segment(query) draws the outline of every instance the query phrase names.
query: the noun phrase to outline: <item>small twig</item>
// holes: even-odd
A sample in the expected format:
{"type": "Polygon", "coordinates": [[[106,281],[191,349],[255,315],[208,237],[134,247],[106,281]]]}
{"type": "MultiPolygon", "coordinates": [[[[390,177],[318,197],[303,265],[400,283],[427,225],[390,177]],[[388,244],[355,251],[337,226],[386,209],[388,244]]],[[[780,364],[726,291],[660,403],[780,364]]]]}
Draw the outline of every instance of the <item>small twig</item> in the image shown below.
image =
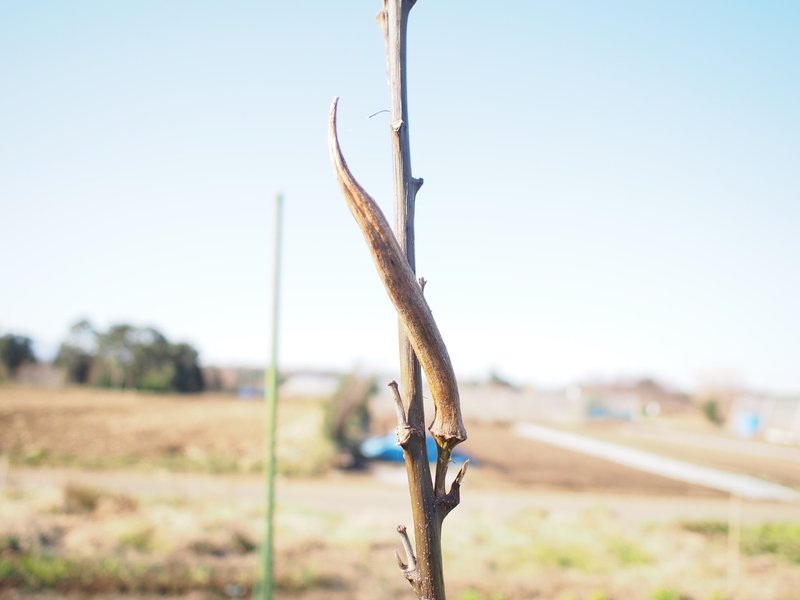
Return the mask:
{"type": "Polygon", "coordinates": [[[466,474],[469,463],[469,459],[467,459],[460,468],[452,484],[449,492],[445,495],[441,496],[437,496],[437,514],[440,524],[450,512],[460,504],[460,487],[466,474]]]}
{"type": "Polygon", "coordinates": [[[397,382],[393,380],[387,385],[392,389],[395,405],[398,423],[398,426],[408,426],[407,417],[406,419],[405,411],[397,382]]]}
{"type": "Polygon", "coordinates": [[[397,530],[400,536],[406,557],[408,562],[403,564],[400,560],[401,567],[405,570],[415,570],[417,565],[416,560],[410,540],[407,533],[407,528],[403,525],[398,525],[397,530]]]}
{"type": "Polygon", "coordinates": [[[412,429],[409,424],[407,419],[405,410],[397,382],[393,380],[388,385],[392,390],[395,406],[397,418],[397,422],[396,433],[398,445],[405,446],[412,435],[412,429]]]}
{"type": "Polygon", "coordinates": [[[370,119],[379,114],[384,113],[389,113],[391,112],[387,109],[382,109],[384,110],[380,110],[368,116],[369,120],[370,119]]]}
{"type": "Polygon", "coordinates": [[[424,277],[420,277],[418,280],[421,291],[424,293],[425,287],[427,283],[427,281],[424,277]]]}
{"type": "Polygon", "coordinates": [[[452,492],[452,486],[460,486],[466,474],[470,460],[466,459],[459,470],[453,482],[451,488],[452,492]]]}
{"type": "Polygon", "coordinates": [[[448,447],[437,446],[437,461],[435,474],[434,489],[435,495],[437,499],[445,498],[445,483],[448,467],[451,459],[452,449],[448,447]]]}
{"type": "Polygon", "coordinates": [[[420,579],[421,579],[413,549],[407,533],[407,528],[403,525],[398,525],[397,531],[400,536],[407,562],[404,562],[396,550],[395,555],[397,562],[405,577],[416,591],[420,579]]]}

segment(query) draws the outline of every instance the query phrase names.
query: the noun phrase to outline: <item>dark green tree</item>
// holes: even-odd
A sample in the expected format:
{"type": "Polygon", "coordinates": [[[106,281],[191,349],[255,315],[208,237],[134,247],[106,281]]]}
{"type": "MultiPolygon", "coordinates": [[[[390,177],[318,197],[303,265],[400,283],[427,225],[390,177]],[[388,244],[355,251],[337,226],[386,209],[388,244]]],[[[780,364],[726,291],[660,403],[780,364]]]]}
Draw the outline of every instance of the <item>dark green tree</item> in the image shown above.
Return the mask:
{"type": "Polygon", "coordinates": [[[85,320],[77,323],[71,328],[68,337],[61,346],[56,362],[65,368],[71,381],[78,383],[89,383],[95,386],[163,392],[169,391],[198,392],[203,390],[204,384],[197,351],[190,345],[183,343],[173,344],[157,329],[150,327],[137,327],[127,323],[115,324],[104,332],[98,332],[85,320]]]}
{"type": "Polygon", "coordinates": [[[21,365],[28,363],[35,363],[37,360],[32,347],[33,343],[31,339],[25,336],[8,333],[0,337],[0,376],[4,375],[13,377],[21,365]]]}
{"type": "Polygon", "coordinates": [[[84,319],[71,326],[67,339],[60,346],[54,364],[64,369],[68,380],[73,383],[83,384],[88,383],[97,348],[97,333],[89,322],[84,319]]]}
{"type": "Polygon", "coordinates": [[[118,324],[112,326],[107,332],[98,334],[97,341],[97,351],[91,377],[91,383],[100,387],[125,388],[135,388],[135,377],[133,373],[135,334],[136,328],[127,324],[118,324]]]}
{"type": "Polygon", "coordinates": [[[203,390],[205,386],[202,370],[199,365],[198,354],[196,350],[190,345],[185,343],[179,343],[171,346],[172,363],[174,367],[174,371],[172,381],[172,389],[181,392],[198,392],[203,390]]]}

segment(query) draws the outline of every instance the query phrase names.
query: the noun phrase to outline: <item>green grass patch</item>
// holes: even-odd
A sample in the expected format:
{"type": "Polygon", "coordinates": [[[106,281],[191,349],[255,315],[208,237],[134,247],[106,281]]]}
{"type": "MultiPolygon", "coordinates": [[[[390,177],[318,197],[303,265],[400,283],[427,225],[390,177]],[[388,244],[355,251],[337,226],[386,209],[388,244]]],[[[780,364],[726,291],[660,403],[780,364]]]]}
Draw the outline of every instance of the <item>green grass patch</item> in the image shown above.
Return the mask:
{"type": "Polygon", "coordinates": [[[595,569],[596,561],[592,552],[588,549],[579,545],[573,544],[566,544],[562,545],[539,545],[534,548],[534,557],[539,564],[545,566],[574,569],[584,571],[590,571],[595,569]]]}
{"type": "Polygon", "coordinates": [[[648,600],[691,600],[690,598],[671,588],[660,588],[655,591],[649,596],[648,600]]]}
{"type": "Polygon", "coordinates": [[[631,566],[651,563],[653,559],[650,555],[635,544],[629,540],[622,538],[613,538],[607,541],[607,546],[610,553],[621,566],[631,566]]]}
{"type": "MultiPolygon", "coordinates": [[[[767,523],[752,527],[747,527],[742,530],[742,550],[746,555],[771,554],[780,557],[794,563],[800,563],[800,524],[789,522],[777,523],[767,523]]],[[[728,535],[728,525],[725,521],[709,520],[682,522],[681,527],[685,530],[711,537],[720,537],[728,535]]]]}
{"type": "Polygon", "coordinates": [[[148,553],[152,551],[154,546],[154,536],[155,532],[153,528],[149,526],[144,526],[125,532],[119,536],[118,540],[120,547],[134,550],[141,553],[148,553]]]}
{"type": "Polygon", "coordinates": [[[747,555],[770,554],[778,556],[793,563],[800,564],[800,524],[791,522],[768,523],[745,529],[742,536],[742,549],[747,555]]]}
{"type": "Polygon", "coordinates": [[[15,564],[11,560],[0,555],[0,582],[1,582],[13,579],[17,574],[17,568],[15,564]]]}
{"type": "Polygon", "coordinates": [[[47,589],[56,588],[65,581],[80,574],[77,564],[61,557],[44,554],[36,555],[25,554],[20,557],[17,567],[18,572],[28,587],[35,589],[47,589]]]}
{"type": "Polygon", "coordinates": [[[709,536],[714,536],[727,535],[728,531],[728,524],[726,521],[718,520],[696,520],[692,521],[684,521],[680,523],[681,528],[688,531],[709,536]]]}
{"type": "MultiPolygon", "coordinates": [[[[248,595],[253,586],[254,569],[247,567],[192,565],[172,560],[162,562],[125,560],[112,556],[97,560],[74,560],[46,553],[36,554],[29,553],[18,555],[0,555],[0,589],[20,589],[29,591],[76,592],[87,594],[105,593],[166,595],[185,594],[194,590],[213,591],[224,597],[233,585],[248,595]]],[[[288,593],[299,593],[314,588],[340,588],[345,584],[337,579],[325,576],[318,576],[313,569],[304,567],[278,575],[277,582],[278,589],[288,593]]]]}
{"type": "Polygon", "coordinates": [[[502,594],[496,594],[486,595],[481,592],[473,589],[469,589],[464,591],[458,595],[457,600],[507,600],[506,596],[502,594]]]}

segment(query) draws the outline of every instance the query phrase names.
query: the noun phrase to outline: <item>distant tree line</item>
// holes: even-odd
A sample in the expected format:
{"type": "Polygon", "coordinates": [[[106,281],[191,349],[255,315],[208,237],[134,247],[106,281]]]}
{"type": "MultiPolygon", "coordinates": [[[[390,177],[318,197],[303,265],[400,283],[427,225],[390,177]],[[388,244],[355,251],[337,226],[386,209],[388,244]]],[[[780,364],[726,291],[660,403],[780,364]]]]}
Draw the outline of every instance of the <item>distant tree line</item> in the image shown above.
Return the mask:
{"type": "Polygon", "coordinates": [[[71,382],[102,387],[155,391],[198,392],[204,390],[204,381],[196,350],[187,343],[172,343],[157,329],[150,327],[138,327],[128,324],[113,325],[106,331],[98,331],[87,320],[81,320],[71,327],[68,336],[61,345],[54,362],[65,371],[67,379],[71,382]]]}

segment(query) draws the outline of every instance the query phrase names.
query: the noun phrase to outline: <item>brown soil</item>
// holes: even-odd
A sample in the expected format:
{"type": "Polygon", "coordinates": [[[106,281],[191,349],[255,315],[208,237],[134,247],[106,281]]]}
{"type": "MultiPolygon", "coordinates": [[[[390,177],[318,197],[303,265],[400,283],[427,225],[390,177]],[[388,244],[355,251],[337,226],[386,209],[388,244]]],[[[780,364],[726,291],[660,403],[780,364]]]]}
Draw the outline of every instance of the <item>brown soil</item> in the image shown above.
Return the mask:
{"type": "Polygon", "coordinates": [[[263,452],[263,422],[260,403],[238,401],[218,396],[164,396],[85,389],[44,390],[20,388],[0,388],[0,451],[34,460],[37,453],[43,456],[43,462],[48,462],[47,457],[71,459],[77,464],[138,458],[146,459],[195,451],[210,454],[223,453],[238,456],[261,456],[263,452]]]}
{"type": "MultiPolygon", "coordinates": [[[[257,472],[263,453],[263,403],[255,401],[243,401],[223,396],[161,396],[82,389],[50,390],[0,387],[0,453],[9,454],[15,464],[117,468],[136,466],[219,472],[257,472]]],[[[468,425],[469,438],[462,448],[476,458],[475,485],[599,492],[670,495],[716,495],[716,492],[623,467],[609,462],[515,436],[509,426],[471,421],[468,425]]],[[[725,451],[659,435],[648,436],[640,427],[635,436],[622,424],[582,430],[586,434],[621,443],[625,443],[681,459],[758,476],[789,485],[800,485],[800,462],[748,454],[746,443],[741,451],[725,451]]],[[[278,441],[288,461],[316,454],[322,462],[319,404],[302,399],[282,398],[278,441]]],[[[298,473],[313,474],[316,463],[299,469],[298,473]]]]}
{"type": "Polygon", "coordinates": [[[642,493],[664,495],[719,495],[714,491],[631,469],[600,459],[515,436],[508,426],[471,424],[468,428],[469,438],[465,449],[474,454],[480,467],[488,473],[494,485],[499,484],[586,492],[642,493]]]}

